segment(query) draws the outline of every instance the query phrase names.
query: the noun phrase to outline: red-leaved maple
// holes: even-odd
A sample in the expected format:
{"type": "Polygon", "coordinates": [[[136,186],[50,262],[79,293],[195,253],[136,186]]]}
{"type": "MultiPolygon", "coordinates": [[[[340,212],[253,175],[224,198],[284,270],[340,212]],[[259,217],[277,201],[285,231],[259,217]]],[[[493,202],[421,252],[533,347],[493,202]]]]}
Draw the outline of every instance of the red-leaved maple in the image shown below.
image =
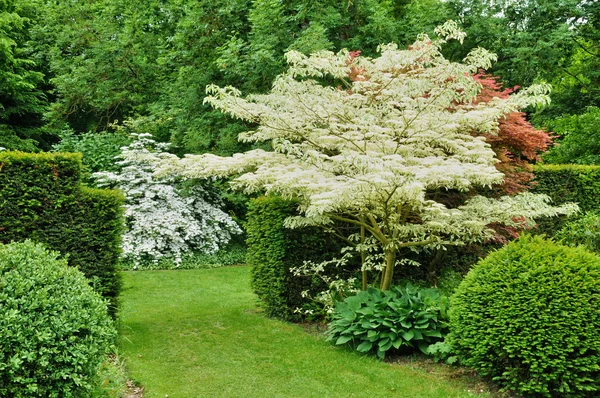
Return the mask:
{"type": "MultiPolygon", "coordinates": [[[[500,161],[497,165],[498,170],[505,174],[505,183],[494,190],[496,194],[513,194],[527,190],[531,187],[532,173],[532,164],[539,159],[539,154],[547,149],[553,139],[547,132],[534,128],[532,124],[527,121],[525,113],[521,112],[514,112],[507,115],[499,121],[499,129],[496,135],[488,134],[484,137],[491,146],[500,161]]],[[[481,72],[472,77],[483,86],[477,98],[477,102],[488,102],[495,97],[506,98],[518,88],[503,88],[497,77],[481,72]]]]}

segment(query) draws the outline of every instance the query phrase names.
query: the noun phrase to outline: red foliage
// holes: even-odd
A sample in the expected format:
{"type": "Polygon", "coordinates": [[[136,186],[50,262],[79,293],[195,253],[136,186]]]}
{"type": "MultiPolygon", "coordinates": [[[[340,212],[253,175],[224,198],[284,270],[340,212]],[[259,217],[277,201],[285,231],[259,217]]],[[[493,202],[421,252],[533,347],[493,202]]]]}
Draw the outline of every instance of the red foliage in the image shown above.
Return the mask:
{"type": "Polygon", "coordinates": [[[363,67],[358,67],[355,63],[355,59],[360,56],[361,52],[360,49],[356,51],[350,51],[348,59],[347,58],[346,63],[350,68],[349,77],[350,81],[365,81],[369,79],[368,75],[366,73],[366,69],[363,67]]]}
{"type": "MultiPolygon", "coordinates": [[[[531,187],[532,173],[532,164],[539,160],[539,153],[545,151],[552,142],[552,137],[545,131],[536,129],[527,121],[524,112],[515,112],[505,116],[499,123],[499,130],[497,134],[489,134],[485,135],[486,140],[491,146],[500,161],[497,165],[498,170],[505,174],[504,184],[496,188],[496,194],[513,194],[527,190],[531,187]]],[[[472,77],[483,86],[477,98],[478,102],[489,102],[495,97],[503,99],[507,97],[519,88],[503,88],[497,77],[480,72],[472,77]]]]}

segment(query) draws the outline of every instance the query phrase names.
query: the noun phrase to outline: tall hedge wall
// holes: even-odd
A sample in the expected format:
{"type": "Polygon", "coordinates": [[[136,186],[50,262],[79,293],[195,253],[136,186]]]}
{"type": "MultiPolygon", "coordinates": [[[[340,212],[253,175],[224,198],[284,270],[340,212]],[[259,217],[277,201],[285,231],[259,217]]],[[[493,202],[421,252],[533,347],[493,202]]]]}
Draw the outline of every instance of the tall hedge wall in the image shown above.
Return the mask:
{"type": "Polygon", "coordinates": [[[67,255],[69,264],[78,268],[89,278],[96,290],[109,300],[114,312],[120,287],[119,277],[116,268],[121,248],[120,239],[122,231],[122,206],[125,200],[119,191],[92,189],[80,185],[81,155],[63,153],[57,154],[39,153],[7,152],[0,152],[0,243],[8,243],[27,239],[46,244],[49,248],[67,255]]]}
{"type": "Polygon", "coordinates": [[[329,234],[318,228],[286,229],[282,224],[287,217],[296,215],[296,203],[277,197],[270,196],[251,200],[246,227],[247,235],[247,263],[252,266],[252,288],[259,298],[269,316],[291,320],[300,317],[293,311],[309,301],[301,296],[302,290],[309,290],[315,293],[326,288],[315,278],[293,276],[289,269],[301,265],[305,260],[322,261],[339,256],[342,243],[329,234]]]}

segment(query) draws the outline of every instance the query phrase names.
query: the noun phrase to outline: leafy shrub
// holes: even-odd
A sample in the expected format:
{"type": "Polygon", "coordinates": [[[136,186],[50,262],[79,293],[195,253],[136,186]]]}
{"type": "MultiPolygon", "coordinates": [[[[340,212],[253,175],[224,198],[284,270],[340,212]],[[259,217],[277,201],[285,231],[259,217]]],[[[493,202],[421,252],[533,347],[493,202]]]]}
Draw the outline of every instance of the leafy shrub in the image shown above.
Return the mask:
{"type": "Polygon", "coordinates": [[[584,114],[576,115],[569,115],[560,117],[549,121],[549,129],[560,135],[561,139],[556,146],[552,147],[550,151],[544,155],[544,159],[550,163],[600,164],[600,108],[594,107],[589,107],[584,114]]]}
{"type": "Polygon", "coordinates": [[[572,246],[584,245],[587,249],[600,255],[600,214],[591,212],[585,214],[581,217],[566,223],[560,231],[555,234],[555,238],[561,240],[561,243],[572,246]]]}
{"type": "Polygon", "coordinates": [[[582,248],[570,248],[539,237],[524,236],[491,254],[475,266],[464,279],[451,299],[450,319],[451,333],[449,340],[463,362],[485,376],[489,376],[504,387],[528,397],[597,397],[600,393],[600,258],[582,248]]]}
{"type": "Polygon", "coordinates": [[[69,265],[76,267],[88,277],[97,291],[110,300],[112,313],[116,311],[120,282],[117,266],[121,251],[122,213],[123,196],[117,191],[86,188],[80,184],[81,154],[48,153],[32,154],[18,152],[2,151],[0,157],[0,243],[8,243],[28,239],[42,243],[68,256],[69,265]]]}
{"type": "Polygon", "coordinates": [[[251,200],[246,226],[247,238],[247,264],[252,266],[252,288],[259,298],[269,316],[290,320],[299,319],[301,315],[294,311],[308,305],[310,301],[303,292],[308,290],[315,295],[325,289],[323,282],[311,277],[294,276],[290,270],[308,261],[320,262],[338,256],[343,244],[319,228],[307,228],[289,229],[284,227],[284,220],[288,217],[297,215],[295,203],[276,196],[270,196],[251,200]]]}
{"type": "MultiPolygon", "coordinates": [[[[563,165],[539,165],[535,167],[535,182],[534,192],[547,194],[555,204],[560,204],[568,202],[574,202],[578,204],[582,212],[592,212],[600,210],[600,166],[596,165],[575,165],[571,164],[563,165]]],[[[540,232],[552,235],[561,229],[568,220],[565,216],[543,219],[539,222],[540,226],[538,229],[540,232]]]]}
{"type": "Polygon", "coordinates": [[[122,133],[114,133],[105,132],[101,133],[87,133],[79,135],[70,134],[63,136],[61,142],[53,146],[54,151],[59,152],[79,152],[83,154],[82,162],[84,175],[88,177],[92,172],[109,171],[118,171],[118,166],[114,160],[121,152],[121,147],[125,146],[131,143],[131,139],[126,135],[122,133]]]}
{"type": "Polygon", "coordinates": [[[539,165],[535,167],[535,192],[547,194],[556,204],[570,202],[574,202],[578,204],[581,211],[597,211],[600,207],[600,166],[596,165],[577,165],[567,164],[565,165],[539,165]]]}
{"type": "Polygon", "coordinates": [[[110,354],[101,364],[98,372],[96,376],[95,387],[91,395],[91,398],[121,398],[125,397],[128,391],[128,387],[127,383],[128,379],[127,373],[124,362],[119,357],[117,354],[110,354]]]}
{"type": "Polygon", "coordinates": [[[106,303],[89,285],[82,273],[68,265],[65,259],[57,259],[59,253],[46,251],[41,245],[27,241],[0,246],[0,351],[0,397],[84,397],[90,394],[99,366],[117,335],[114,326],[107,312],[106,303]]]}
{"type": "Polygon", "coordinates": [[[196,251],[208,254],[214,253],[229,242],[233,234],[238,234],[242,231],[229,215],[219,208],[218,198],[200,184],[183,186],[173,177],[157,178],[153,175],[155,162],[162,157],[164,145],[158,144],[147,134],[139,134],[133,143],[123,149],[121,160],[117,162],[121,167],[121,171],[94,173],[100,184],[116,186],[124,192],[126,197],[125,216],[127,229],[123,237],[123,256],[141,267],[149,263],[157,264],[162,258],[172,259],[176,265],[181,264],[184,255],[196,251]]]}
{"type": "Polygon", "coordinates": [[[390,290],[384,291],[374,288],[370,288],[346,299],[337,304],[328,332],[328,341],[335,341],[335,345],[350,344],[359,352],[376,352],[379,357],[384,358],[387,352],[391,350],[413,350],[418,348],[426,354],[430,345],[441,340],[447,332],[447,322],[448,300],[435,289],[422,289],[408,284],[404,287],[394,287],[390,290]]]}

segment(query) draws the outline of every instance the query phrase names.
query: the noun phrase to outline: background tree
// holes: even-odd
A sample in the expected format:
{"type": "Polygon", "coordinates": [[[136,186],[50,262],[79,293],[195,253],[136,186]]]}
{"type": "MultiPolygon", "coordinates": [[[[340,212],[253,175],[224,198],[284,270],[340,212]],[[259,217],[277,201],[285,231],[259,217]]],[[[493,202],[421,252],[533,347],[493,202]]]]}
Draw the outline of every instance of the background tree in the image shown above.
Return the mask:
{"type": "MultiPolygon", "coordinates": [[[[468,35],[465,50],[477,46],[483,46],[498,54],[498,61],[490,72],[499,76],[509,87],[517,85],[522,86],[538,81],[547,81],[553,84],[552,103],[538,115],[537,122],[542,124],[543,120],[567,113],[579,113],[584,111],[587,106],[598,105],[599,76],[598,72],[600,28],[600,8],[596,2],[584,0],[530,0],[517,2],[505,0],[496,1],[464,0],[452,0],[447,3],[452,15],[456,15],[468,35]]],[[[453,48],[453,56],[461,56],[465,49],[453,48]]]]}
{"type": "Polygon", "coordinates": [[[578,115],[568,115],[547,121],[550,129],[560,135],[561,139],[558,145],[553,147],[543,158],[550,163],[566,164],[570,163],[583,164],[600,164],[600,108],[594,107],[590,107],[585,113],[578,115]]]}
{"type": "MultiPolygon", "coordinates": [[[[496,170],[494,153],[479,135],[496,133],[499,118],[523,107],[545,101],[545,87],[533,87],[507,97],[479,103],[475,102],[481,86],[470,76],[480,68],[489,66],[494,55],[479,48],[468,54],[463,63],[450,63],[439,53],[443,40],[431,41],[425,34],[407,50],[399,51],[395,45],[383,46],[379,57],[373,59],[344,51],[338,53],[318,52],[309,57],[293,50],[286,54],[289,70],[277,78],[270,93],[241,99],[238,89],[209,86],[207,102],[231,115],[258,124],[258,129],[240,135],[241,139],[250,142],[270,142],[274,150],[270,152],[258,149],[228,157],[190,155],[181,160],[173,158],[163,167],[163,173],[178,173],[191,178],[236,175],[233,185],[249,192],[264,191],[298,199],[302,216],[288,219],[287,226],[326,225],[336,222],[344,222],[363,227],[380,245],[385,257],[381,285],[386,290],[391,284],[397,257],[403,250],[458,245],[480,240],[493,232],[487,226],[493,222],[517,226],[532,223],[534,217],[572,210],[570,206],[551,208],[544,196],[528,194],[492,199],[477,196],[456,207],[448,207],[430,197],[429,192],[446,189],[465,190],[502,183],[502,174],[496,170]]],[[[462,39],[463,35],[452,22],[437,29],[445,37],[462,39]]]]}
{"type": "Polygon", "coordinates": [[[173,141],[172,149],[180,154],[209,152],[229,154],[248,148],[236,140],[239,133],[251,127],[249,123],[234,120],[204,104],[204,88],[208,83],[231,84],[253,92],[268,92],[274,78],[285,69],[284,53],[291,48],[307,54],[318,50],[361,49],[366,55],[374,55],[378,44],[395,40],[403,41],[414,31],[430,31],[447,17],[438,0],[389,2],[374,0],[359,0],[350,2],[291,0],[231,1],[154,0],[150,1],[99,0],[92,2],[77,0],[58,2],[43,0],[23,0],[36,10],[38,23],[32,27],[32,50],[48,67],[48,76],[55,88],[52,107],[46,118],[55,131],[74,130],[75,134],[111,130],[111,126],[128,118],[144,118],[148,122],[154,121],[153,136],[162,141],[173,141]]]}
{"type": "Polygon", "coordinates": [[[28,30],[34,21],[27,17],[29,10],[21,5],[17,5],[13,0],[1,0],[0,5],[0,147],[16,150],[36,151],[42,148],[48,149],[53,138],[44,134],[40,128],[42,124],[41,118],[47,104],[43,90],[44,76],[32,55],[27,50],[26,44],[29,38],[28,30]]]}

